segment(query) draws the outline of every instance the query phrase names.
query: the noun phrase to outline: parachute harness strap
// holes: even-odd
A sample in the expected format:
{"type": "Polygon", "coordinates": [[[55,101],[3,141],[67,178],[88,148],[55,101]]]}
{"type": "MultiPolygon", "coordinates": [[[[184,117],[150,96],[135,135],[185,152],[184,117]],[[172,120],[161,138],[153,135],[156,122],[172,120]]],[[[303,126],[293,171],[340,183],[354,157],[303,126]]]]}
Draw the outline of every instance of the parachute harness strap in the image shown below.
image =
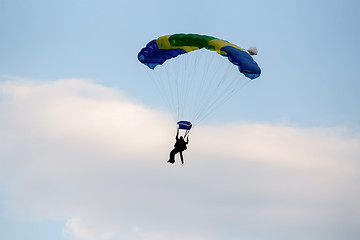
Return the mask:
{"type": "Polygon", "coordinates": [[[189,131],[191,130],[186,130],[184,137],[185,138],[189,135],[189,131]]]}

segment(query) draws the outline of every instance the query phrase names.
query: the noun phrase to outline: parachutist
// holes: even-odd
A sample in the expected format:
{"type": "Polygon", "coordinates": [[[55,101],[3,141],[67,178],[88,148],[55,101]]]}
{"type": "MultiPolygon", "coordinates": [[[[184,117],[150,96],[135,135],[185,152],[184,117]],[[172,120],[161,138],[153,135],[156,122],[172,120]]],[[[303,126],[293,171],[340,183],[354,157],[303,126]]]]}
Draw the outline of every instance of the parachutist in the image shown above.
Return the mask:
{"type": "Polygon", "coordinates": [[[182,137],[181,135],[179,139],[179,130],[178,128],[176,138],[175,137],[176,141],[174,148],[170,153],[170,158],[168,162],[173,164],[175,161],[175,157],[176,153],[179,153],[182,164],[184,164],[184,162],[182,152],[187,149],[187,146],[186,146],[189,142],[188,136],[186,141],[185,142],[183,135],[182,137]]]}

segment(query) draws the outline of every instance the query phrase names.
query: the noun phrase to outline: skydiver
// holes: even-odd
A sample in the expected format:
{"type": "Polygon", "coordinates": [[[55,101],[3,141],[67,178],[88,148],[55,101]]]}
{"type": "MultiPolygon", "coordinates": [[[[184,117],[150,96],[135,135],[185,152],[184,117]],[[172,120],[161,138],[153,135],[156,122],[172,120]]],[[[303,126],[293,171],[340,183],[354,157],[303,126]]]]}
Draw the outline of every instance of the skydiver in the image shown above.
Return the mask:
{"type": "Polygon", "coordinates": [[[188,136],[186,141],[185,142],[183,135],[182,137],[181,135],[179,139],[179,130],[177,130],[177,134],[175,140],[176,138],[176,143],[174,144],[174,148],[170,153],[170,158],[168,162],[173,164],[175,161],[175,154],[178,153],[180,154],[180,158],[183,165],[184,164],[182,152],[187,149],[187,146],[186,146],[189,142],[188,136]]]}

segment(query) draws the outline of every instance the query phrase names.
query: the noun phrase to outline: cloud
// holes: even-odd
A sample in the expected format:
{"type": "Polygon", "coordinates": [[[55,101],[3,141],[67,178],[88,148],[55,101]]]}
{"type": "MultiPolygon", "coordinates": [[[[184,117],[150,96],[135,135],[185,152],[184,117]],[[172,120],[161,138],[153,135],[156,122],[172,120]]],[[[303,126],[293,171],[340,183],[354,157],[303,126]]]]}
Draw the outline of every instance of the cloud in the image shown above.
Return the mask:
{"type": "Polygon", "coordinates": [[[100,229],[100,230],[95,226],[90,227],[85,225],[84,224],[81,220],[76,218],[72,218],[66,222],[66,226],[64,230],[64,235],[69,237],[73,237],[80,239],[84,239],[93,240],[91,239],[98,240],[107,240],[112,238],[113,237],[113,233],[111,231],[107,232],[104,231],[104,229],[100,229]]]}
{"type": "Polygon", "coordinates": [[[105,87],[94,81],[81,79],[64,79],[50,82],[13,79],[0,84],[0,181],[8,193],[7,207],[21,217],[64,220],[64,236],[77,239],[132,239],[136,240],[189,239],[197,240],[228,239],[285,239],[293,238],[338,239],[350,233],[355,237],[360,237],[357,227],[360,223],[360,192],[357,185],[359,181],[360,137],[357,129],[335,128],[299,128],[286,125],[235,123],[226,125],[202,124],[193,129],[188,150],[184,152],[185,164],[170,165],[166,162],[174,141],[174,125],[167,113],[134,101],[118,89],[105,87]]]}

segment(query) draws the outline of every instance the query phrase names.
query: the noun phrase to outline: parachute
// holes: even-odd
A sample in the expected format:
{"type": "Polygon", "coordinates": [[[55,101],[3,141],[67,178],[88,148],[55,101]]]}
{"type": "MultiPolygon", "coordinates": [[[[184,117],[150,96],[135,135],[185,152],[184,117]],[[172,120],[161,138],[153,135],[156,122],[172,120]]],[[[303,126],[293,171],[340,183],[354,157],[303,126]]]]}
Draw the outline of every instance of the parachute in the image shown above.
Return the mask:
{"type": "MultiPolygon", "coordinates": [[[[245,79],[251,80],[260,76],[261,72],[260,68],[250,55],[256,55],[257,51],[256,47],[252,47],[247,50],[241,48],[236,45],[224,40],[210,36],[195,34],[174,34],[160,37],[149,42],[138,54],[138,60],[155,72],[154,80],[159,89],[160,93],[168,104],[170,108],[174,110],[177,121],[186,115],[188,119],[192,119],[197,123],[203,119],[234,94],[242,87],[248,83],[247,80],[244,84],[244,79],[239,72],[245,76],[245,79]],[[227,64],[223,61],[227,58],[227,64]],[[238,71],[234,73],[236,66],[238,71]],[[216,56],[223,56],[224,58],[216,56]]],[[[191,127],[191,122],[185,121],[178,121],[179,129],[184,129],[189,131],[191,127]],[[190,123],[190,128],[186,129],[186,123],[190,123]]]]}

